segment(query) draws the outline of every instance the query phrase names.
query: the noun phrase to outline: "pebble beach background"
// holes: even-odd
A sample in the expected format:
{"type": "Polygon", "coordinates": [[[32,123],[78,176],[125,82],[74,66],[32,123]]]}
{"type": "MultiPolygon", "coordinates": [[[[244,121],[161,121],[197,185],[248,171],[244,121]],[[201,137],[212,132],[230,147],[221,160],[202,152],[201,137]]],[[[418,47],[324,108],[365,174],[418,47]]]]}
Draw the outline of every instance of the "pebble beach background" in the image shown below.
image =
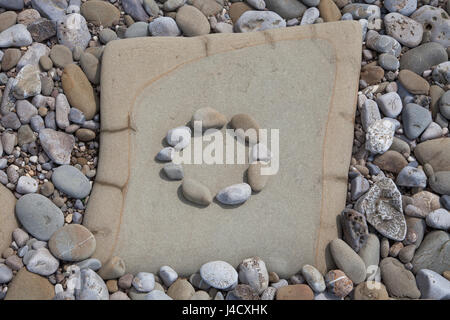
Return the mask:
{"type": "Polygon", "coordinates": [[[31,294],[40,299],[158,300],[163,299],[224,300],[279,300],[288,299],[323,300],[450,299],[450,143],[448,124],[450,117],[450,64],[448,60],[450,40],[450,1],[426,0],[396,0],[353,2],[349,0],[251,0],[239,1],[217,0],[68,0],[0,0],[0,114],[0,182],[14,193],[18,200],[15,210],[22,227],[13,231],[13,242],[0,255],[0,299],[20,299],[31,294]],[[246,258],[236,269],[225,261],[205,261],[199,272],[183,279],[169,266],[163,266],[157,274],[147,273],[128,274],[123,259],[114,257],[103,265],[91,256],[95,250],[95,239],[91,232],[82,226],[83,215],[95,177],[99,144],[99,89],[102,51],[108,42],[123,38],[161,36],[196,36],[211,33],[249,32],[266,29],[330,22],[341,20],[357,20],[363,28],[362,59],[352,160],[350,164],[347,207],[340,216],[344,239],[335,239],[329,245],[337,268],[323,275],[312,265],[298,266],[299,272],[288,279],[281,279],[257,257],[246,258]]]}

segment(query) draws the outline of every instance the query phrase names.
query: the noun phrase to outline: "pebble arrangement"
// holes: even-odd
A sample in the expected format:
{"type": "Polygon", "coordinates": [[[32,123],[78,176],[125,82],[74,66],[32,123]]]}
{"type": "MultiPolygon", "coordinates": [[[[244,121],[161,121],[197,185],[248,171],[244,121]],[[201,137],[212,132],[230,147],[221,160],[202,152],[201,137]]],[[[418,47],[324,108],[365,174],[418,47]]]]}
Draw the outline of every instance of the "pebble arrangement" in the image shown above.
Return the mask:
{"type": "MultiPolygon", "coordinates": [[[[182,126],[169,130],[166,136],[166,141],[172,147],[165,147],[156,155],[156,159],[163,162],[169,162],[164,165],[163,170],[170,180],[183,180],[182,187],[183,196],[188,200],[198,205],[207,206],[212,203],[212,197],[211,192],[207,186],[196,180],[191,178],[184,179],[184,174],[183,167],[179,164],[172,163],[175,153],[184,149],[190,144],[192,135],[191,128],[186,126],[182,126]]],[[[250,163],[248,170],[248,183],[240,183],[229,186],[221,190],[217,193],[216,198],[220,203],[227,205],[238,205],[244,203],[251,197],[252,191],[259,192],[264,188],[268,180],[268,175],[261,175],[261,168],[270,162],[270,152],[259,140],[257,136],[251,137],[242,135],[242,140],[247,139],[249,144],[252,144],[250,163]]],[[[192,127],[199,123],[204,132],[209,129],[221,129],[227,122],[227,118],[216,110],[209,107],[199,109],[195,112],[191,120],[192,127]]],[[[260,127],[254,118],[246,114],[239,114],[232,117],[230,124],[237,134],[244,133],[250,129],[257,133],[260,127]]]]}
{"type": "MultiPolygon", "coordinates": [[[[22,226],[12,233],[13,242],[0,254],[0,299],[18,299],[31,296],[42,299],[242,299],[345,299],[368,300],[397,299],[450,299],[450,148],[448,125],[450,118],[450,64],[448,60],[450,40],[450,1],[434,0],[274,0],[112,0],[108,1],[60,0],[0,0],[1,120],[0,181],[17,196],[16,214],[22,226]],[[247,32],[327,22],[356,19],[363,28],[361,69],[352,160],[350,164],[347,207],[342,213],[343,239],[335,239],[330,244],[331,253],[337,268],[323,275],[312,265],[299,266],[299,272],[288,279],[281,279],[257,257],[246,258],[236,269],[225,261],[206,262],[198,272],[185,279],[169,266],[162,266],[158,274],[141,272],[136,274],[127,273],[124,261],[116,256],[103,264],[91,257],[95,249],[95,236],[80,225],[96,171],[99,121],[98,102],[101,56],[105,44],[120,38],[156,36],[196,36],[211,33],[247,32]]],[[[160,156],[170,158],[173,151],[167,148],[160,156]]],[[[185,179],[184,184],[196,182],[185,179]]]]}

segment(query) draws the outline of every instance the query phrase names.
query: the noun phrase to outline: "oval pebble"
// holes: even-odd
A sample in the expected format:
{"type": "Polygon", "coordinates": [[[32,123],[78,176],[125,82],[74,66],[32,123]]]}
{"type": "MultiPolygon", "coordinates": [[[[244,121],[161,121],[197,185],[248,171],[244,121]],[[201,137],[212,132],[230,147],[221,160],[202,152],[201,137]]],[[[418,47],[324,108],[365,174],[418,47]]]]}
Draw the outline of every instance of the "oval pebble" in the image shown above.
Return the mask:
{"type": "Polygon", "coordinates": [[[230,205],[237,205],[243,203],[249,199],[251,195],[252,190],[249,184],[245,183],[239,183],[241,184],[236,184],[225,188],[218,192],[216,199],[223,204],[230,205]]]}
{"type": "Polygon", "coordinates": [[[135,289],[140,292],[149,292],[153,290],[155,286],[155,278],[153,274],[152,273],[142,272],[138,272],[132,281],[132,284],[135,289]]]}
{"type": "Polygon", "coordinates": [[[188,200],[194,203],[205,206],[209,205],[212,201],[213,198],[210,191],[206,186],[199,182],[193,179],[183,179],[182,188],[182,192],[184,197],[188,200]]]}
{"type": "Polygon", "coordinates": [[[309,265],[304,265],[302,268],[302,274],[308,284],[316,293],[320,293],[324,291],[325,291],[326,287],[325,283],[324,278],[320,272],[313,266],[309,265]]]}
{"type": "Polygon", "coordinates": [[[15,209],[17,217],[24,228],[37,239],[46,241],[50,239],[54,232],[63,226],[64,222],[64,217],[61,210],[47,198],[39,194],[32,193],[23,196],[17,201],[15,209]]]}
{"type": "Polygon", "coordinates": [[[213,261],[202,265],[200,269],[200,274],[202,278],[206,283],[215,288],[221,290],[230,290],[237,284],[238,278],[238,274],[234,267],[228,263],[223,261],[213,261]]]}
{"type": "Polygon", "coordinates": [[[40,248],[37,250],[28,251],[27,258],[26,260],[24,256],[24,262],[27,268],[30,272],[38,274],[44,276],[48,276],[56,272],[59,266],[59,261],[52,256],[50,252],[47,248],[40,248]]]}
{"type": "Polygon", "coordinates": [[[429,213],[426,217],[426,224],[430,227],[435,229],[439,229],[446,230],[450,229],[450,212],[445,209],[441,208],[433,211],[429,213]]]}
{"type": "Polygon", "coordinates": [[[188,146],[190,144],[191,140],[191,130],[190,128],[185,126],[181,126],[170,130],[168,132],[166,138],[168,144],[175,148],[175,150],[181,150],[188,146]]]}
{"type": "Polygon", "coordinates": [[[88,229],[81,225],[75,224],[70,224],[61,228],[54,233],[50,239],[48,245],[52,254],[58,258],[65,261],[80,261],[89,258],[94,253],[96,246],[96,241],[94,236],[88,229]]]}
{"type": "Polygon", "coordinates": [[[85,175],[81,171],[74,167],[70,165],[63,165],[53,170],[52,181],[56,188],[63,192],[69,196],[78,199],[82,199],[86,197],[90,193],[91,189],[91,185],[89,181],[85,175]]]}
{"type": "Polygon", "coordinates": [[[105,283],[100,276],[91,269],[87,268],[81,270],[81,288],[78,290],[76,290],[76,296],[77,300],[109,300],[109,295],[107,287],[105,283]]]}

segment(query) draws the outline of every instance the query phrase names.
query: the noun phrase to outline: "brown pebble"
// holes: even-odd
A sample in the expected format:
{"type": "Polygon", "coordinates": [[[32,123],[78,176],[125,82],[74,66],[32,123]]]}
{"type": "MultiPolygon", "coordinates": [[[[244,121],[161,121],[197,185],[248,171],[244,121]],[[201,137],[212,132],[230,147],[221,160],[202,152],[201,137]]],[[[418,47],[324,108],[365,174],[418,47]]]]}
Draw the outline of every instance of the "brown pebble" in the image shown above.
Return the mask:
{"type": "Polygon", "coordinates": [[[450,281],[450,271],[444,271],[443,274],[444,278],[445,278],[450,281]]]}
{"type": "Polygon", "coordinates": [[[381,67],[373,65],[366,65],[361,69],[361,73],[360,75],[361,79],[365,81],[368,85],[371,85],[376,84],[380,82],[384,75],[384,71],[381,67]]]}
{"type": "Polygon", "coordinates": [[[318,6],[319,12],[320,10],[320,15],[323,19],[325,22],[329,22],[338,21],[341,19],[341,13],[334,1],[330,0],[321,0],[318,6]]]}
{"type": "Polygon", "coordinates": [[[108,292],[112,294],[113,293],[117,292],[119,290],[118,287],[118,281],[116,280],[109,280],[105,282],[108,289],[108,292]]]}
{"type": "Polygon", "coordinates": [[[231,127],[236,130],[241,129],[236,134],[244,138],[243,134],[247,133],[251,135],[245,135],[245,141],[249,141],[255,143],[259,141],[259,132],[260,126],[254,118],[247,114],[238,114],[233,116],[230,122],[231,127]],[[251,131],[246,132],[250,129],[251,131]]]}
{"type": "Polygon", "coordinates": [[[133,274],[126,274],[119,278],[118,282],[118,286],[122,289],[126,290],[130,288],[131,288],[133,278],[134,278],[133,274]]]}
{"type": "Polygon", "coordinates": [[[314,298],[314,294],[312,290],[308,285],[302,284],[296,284],[294,285],[289,285],[278,289],[276,295],[276,300],[313,300],[314,298]]]}
{"type": "Polygon", "coordinates": [[[404,156],[399,153],[399,152],[391,150],[388,150],[388,151],[380,155],[376,156],[373,162],[376,165],[381,169],[387,171],[392,172],[398,174],[404,167],[408,165],[408,163],[404,156]]]}
{"type": "Polygon", "coordinates": [[[94,137],[96,136],[95,132],[89,129],[83,128],[76,130],[76,137],[81,141],[86,142],[91,141],[96,138],[94,137]]]}
{"type": "Polygon", "coordinates": [[[245,3],[243,2],[235,2],[230,5],[229,14],[230,17],[234,25],[235,22],[236,24],[236,22],[244,12],[253,10],[252,8],[245,3]]]}
{"type": "Polygon", "coordinates": [[[405,69],[404,69],[399,72],[398,78],[400,82],[407,90],[413,94],[423,94],[428,95],[429,89],[430,91],[430,86],[427,80],[426,80],[419,75],[418,76],[415,72],[405,69]]]}
{"type": "Polygon", "coordinates": [[[402,242],[395,242],[390,248],[389,253],[391,257],[397,257],[400,251],[404,246],[402,242]]]}
{"type": "Polygon", "coordinates": [[[276,273],[272,271],[270,272],[269,273],[269,282],[271,283],[275,283],[279,281],[280,279],[277,273],[276,273]]]}
{"type": "Polygon", "coordinates": [[[9,247],[5,249],[2,253],[2,257],[5,259],[9,258],[10,256],[14,255],[14,250],[11,248],[9,247]]]}
{"type": "Polygon", "coordinates": [[[264,166],[266,166],[266,165],[260,162],[256,162],[258,163],[253,163],[249,165],[248,172],[248,182],[254,192],[260,192],[265,186],[266,185],[269,178],[269,175],[263,175],[261,171],[264,166]]]}

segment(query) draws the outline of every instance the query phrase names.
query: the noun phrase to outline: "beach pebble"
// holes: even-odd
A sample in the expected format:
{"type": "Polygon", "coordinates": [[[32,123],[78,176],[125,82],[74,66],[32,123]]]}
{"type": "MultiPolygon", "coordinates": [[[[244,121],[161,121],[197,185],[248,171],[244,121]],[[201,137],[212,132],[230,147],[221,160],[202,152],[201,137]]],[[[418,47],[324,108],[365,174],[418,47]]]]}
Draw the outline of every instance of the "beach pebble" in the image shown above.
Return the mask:
{"type": "Polygon", "coordinates": [[[412,19],[423,25],[430,34],[430,41],[438,43],[445,47],[450,47],[450,21],[449,14],[442,9],[435,6],[427,5],[423,5],[413,13],[410,17],[412,19]]]}
{"type": "Polygon", "coordinates": [[[383,114],[391,118],[396,118],[402,111],[403,105],[400,96],[395,92],[391,92],[380,96],[377,100],[378,105],[383,114]]]}
{"type": "Polygon", "coordinates": [[[359,284],[354,291],[354,300],[389,300],[389,296],[385,286],[380,282],[371,281],[367,281],[359,284]]]}
{"type": "Polygon", "coordinates": [[[249,199],[251,195],[252,190],[249,184],[245,183],[239,183],[241,184],[236,184],[225,188],[219,191],[216,196],[216,199],[223,204],[228,205],[237,205],[243,203],[249,199]]]}
{"type": "Polygon", "coordinates": [[[387,53],[383,53],[379,55],[378,60],[379,65],[385,70],[391,71],[395,71],[399,68],[400,64],[399,60],[394,55],[387,53]]]}
{"type": "Polygon", "coordinates": [[[421,135],[422,133],[428,126],[432,121],[431,112],[419,105],[412,103],[408,103],[404,108],[402,114],[402,118],[405,135],[410,139],[415,139],[421,135]]]}
{"type": "Polygon", "coordinates": [[[182,33],[178,27],[178,26],[173,18],[169,17],[159,17],[150,22],[148,27],[149,31],[152,36],[170,36],[174,37],[178,36],[182,33]]]}
{"type": "Polygon", "coordinates": [[[352,248],[346,244],[343,240],[339,239],[335,239],[330,242],[330,248],[333,259],[337,266],[351,279],[353,283],[358,284],[364,281],[366,277],[366,270],[364,262],[352,248]]]}
{"type": "Polygon", "coordinates": [[[367,239],[368,235],[368,228],[365,216],[358,212],[352,209],[347,208],[342,211],[341,218],[341,224],[343,232],[343,238],[347,244],[351,246],[354,251],[358,252],[365,243],[367,239]]]}
{"type": "Polygon", "coordinates": [[[363,130],[367,132],[368,128],[376,121],[381,119],[381,117],[379,109],[377,104],[374,100],[368,99],[367,99],[360,108],[362,127],[363,125],[363,130]]]}
{"type": "Polygon", "coordinates": [[[447,258],[450,254],[450,234],[441,230],[428,232],[422,242],[416,251],[413,259],[411,262],[413,266],[412,272],[417,273],[421,269],[430,269],[440,274],[445,271],[450,269],[450,262],[447,258]]]}
{"type": "Polygon", "coordinates": [[[297,284],[293,285],[288,285],[281,288],[277,290],[276,296],[276,300],[313,300],[314,298],[314,294],[310,287],[308,285],[302,284],[297,284]]]}
{"type": "Polygon", "coordinates": [[[121,258],[117,256],[114,256],[110,258],[110,259],[106,261],[98,272],[99,276],[101,276],[102,279],[107,280],[116,279],[121,277],[125,274],[126,268],[125,263],[122,258],[121,258]]]}
{"type": "Polygon", "coordinates": [[[16,228],[13,232],[12,237],[13,235],[13,239],[20,248],[24,246],[29,239],[29,237],[28,233],[23,230],[19,228],[16,228]]]}
{"type": "Polygon", "coordinates": [[[17,75],[15,79],[14,78],[13,91],[14,97],[18,99],[26,99],[37,95],[41,93],[42,86],[40,77],[39,73],[40,71],[38,66],[29,64],[23,67],[17,75]]]}
{"type": "Polygon", "coordinates": [[[51,129],[46,129],[39,130],[39,138],[43,149],[46,153],[50,159],[51,159],[57,164],[63,165],[66,164],[70,164],[71,153],[73,148],[75,144],[75,140],[73,136],[62,132],[51,129]]]}
{"type": "Polygon", "coordinates": [[[167,287],[169,287],[177,280],[178,276],[177,272],[174,270],[169,266],[162,266],[159,271],[159,275],[162,280],[167,287]]]}
{"type": "Polygon", "coordinates": [[[416,10],[417,6],[417,0],[385,0],[384,3],[384,7],[390,12],[397,12],[403,15],[408,16],[416,10]]]}
{"type": "Polygon", "coordinates": [[[260,300],[259,296],[256,292],[251,286],[244,284],[238,284],[232,291],[228,292],[227,297],[226,295],[226,300],[260,300]]]}
{"type": "Polygon", "coordinates": [[[0,284],[8,283],[13,277],[13,273],[11,269],[7,266],[4,264],[0,263],[0,284]]]}
{"type": "Polygon", "coordinates": [[[276,295],[277,289],[271,286],[266,289],[265,289],[261,295],[261,300],[274,300],[276,295]]]}
{"type": "Polygon", "coordinates": [[[406,269],[405,269],[404,265],[394,258],[389,257],[382,260],[380,264],[382,278],[385,285],[390,295],[395,297],[402,298],[409,298],[416,299],[420,297],[420,292],[417,287],[415,278],[412,272],[406,269]]]}
{"type": "Polygon", "coordinates": [[[125,33],[125,38],[130,38],[145,37],[149,36],[149,25],[145,22],[137,22],[128,27],[125,33]]]}
{"type": "Polygon", "coordinates": [[[25,25],[21,24],[15,24],[0,33],[0,48],[19,47],[28,46],[32,44],[33,40],[30,33],[25,25]]]}
{"type": "Polygon", "coordinates": [[[167,293],[168,296],[175,300],[188,300],[192,297],[195,292],[195,290],[188,280],[179,278],[168,288],[167,293]]]}
{"type": "Polygon", "coordinates": [[[172,298],[162,291],[158,290],[154,290],[145,295],[145,300],[173,300],[172,298]]]}
{"type": "Polygon", "coordinates": [[[168,163],[164,165],[163,169],[167,177],[171,180],[181,180],[184,178],[184,174],[183,167],[179,164],[172,163],[168,163]]]}
{"type": "Polygon", "coordinates": [[[267,269],[265,263],[258,257],[253,257],[242,260],[244,261],[239,265],[239,279],[241,283],[249,285],[253,290],[259,294],[261,294],[264,290],[268,288],[269,282],[269,277],[267,269]]]}
{"type": "Polygon", "coordinates": [[[196,121],[201,121],[202,129],[205,130],[212,128],[221,129],[227,122],[227,118],[216,110],[210,107],[206,107],[197,110],[193,115],[191,120],[191,124],[193,127],[196,121]]]}
{"type": "Polygon", "coordinates": [[[169,130],[166,137],[166,140],[169,145],[173,146],[175,150],[181,150],[185,148],[190,144],[191,140],[191,131],[190,127],[182,126],[169,130]]]}
{"type": "Polygon", "coordinates": [[[408,51],[403,54],[400,60],[400,69],[407,69],[412,71],[419,75],[422,75],[424,71],[429,69],[433,66],[437,65],[448,60],[448,55],[444,47],[440,44],[436,42],[430,42],[422,44],[408,51]]]}
{"type": "Polygon", "coordinates": [[[446,61],[448,62],[443,62],[436,66],[437,67],[433,70],[432,75],[433,80],[442,84],[450,83],[450,61],[446,61]]]}
{"type": "Polygon", "coordinates": [[[63,165],[53,170],[52,181],[55,187],[59,190],[63,192],[71,197],[78,199],[82,199],[89,195],[91,190],[91,186],[89,181],[84,174],[73,166],[69,165],[63,165]]]}
{"type": "Polygon", "coordinates": [[[28,176],[21,176],[18,180],[16,188],[16,191],[21,194],[35,193],[38,189],[38,182],[34,179],[28,176]]]}
{"type": "Polygon", "coordinates": [[[293,0],[285,0],[281,1],[277,0],[265,0],[266,6],[267,9],[275,12],[285,19],[290,20],[288,19],[296,18],[302,15],[307,8],[299,1],[293,0]]]}
{"type": "Polygon", "coordinates": [[[303,276],[308,284],[313,290],[314,292],[319,293],[325,291],[326,287],[324,278],[320,272],[313,266],[309,265],[304,265],[301,270],[303,276]]]}
{"type": "Polygon", "coordinates": [[[76,265],[81,269],[79,270],[87,268],[94,270],[92,271],[95,271],[99,270],[102,266],[102,265],[101,261],[95,258],[91,258],[77,262],[76,265]]]}
{"type": "MultiPolygon", "coordinates": [[[[272,11],[245,11],[236,22],[234,26],[235,32],[247,32],[260,31],[277,28],[282,28],[286,27],[286,23],[284,19],[276,13],[272,11]]],[[[300,2],[296,2],[300,4],[300,2]]]]}
{"type": "Polygon", "coordinates": [[[392,145],[394,133],[395,133],[395,128],[392,122],[383,119],[375,121],[367,130],[366,139],[366,149],[373,153],[383,153],[387,151],[390,147],[392,145]]]}
{"type": "Polygon", "coordinates": [[[188,178],[183,180],[182,187],[182,192],[184,197],[188,200],[192,202],[203,206],[207,206],[211,203],[213,198],[210,191],[206,186],[199,182],[193,179],[188,178]]]}
{"type": "Polygon", "coordinates": [[[226,291],[230,290],[237,284],[238,280],[238,274],[236,270],[229,263],[222,261],[213,261],[202,265],[200,269],[200,274],[203,280],[211,286],[217,289],[226,291]]]}
{"type": "Polygon", "coordinates": [[[384,18],[384,24],[386,33],[394,38],[402,44],[408,47],[416,47],[421,43],[423,34],[423,29],[422,24],[418,22],[399,13],[388,13],[384,18]]]}
{"type": "Polygon", "coordinates": [[[325,279],[326,286],[329,290],[333,294],[337,297],[342,298],[346,297],[353,289],[353,283],[345,274],[345,273],[340,270],[331,270],[326,274],[325,279]]]}
{"type": "Polygon", "coordinates": [[[304,13],[301,20],[300,25],[305,25],[312,24],[317,20],[315,19],[319,18],[320,13],[318,9],[314,7],[309,7],[304,13]]]}
{"type": "Polygon", "coordinates": [[[50,239],[48,245],[51,252],[55,257],[65,261],[81,261],[90,257],[94,253],[96,246],[95,238],[91,232],[88,229],[81,225],[75,224],[69,224],[57,230],[50,239]]]}
{"type": "Polygon", "coordinates": [[[88,45],[88,44],[91,39],[91,35],[88,29],[86,20],[83,16],[77,13],[72,13],[59,20],[57,24],[57,35],[59,44],[67,46],[70,50],[74,50],[75,47],[79,47],[84,50],[88,45]]]}
{"type": "Polygon", "coordinates": [[[422,269],[417,273],[416,277],[417,285],[421,293],[421,299],[444,300],[450,300],[450,281],[446,279],[437,273],[431,270],[426,269],[422,269]]]}
{"type": "Polygon", "coordinates": [[[132,284],[135,289],[140,292],[149,292],[153,290],[155,285],[155,278],[153,274],[151,273],[144,272],[140,272],[136,274],[136,275],[133,279],[132,284]]]}
{"type": "Polygon", "coordinates": [[[39,194],[31,193],[23,196],[17,201],[15,210],[18,218],[22,225],[26,230],[28,232],[39,240],[49,240],[53,233],[58,229],[63,226],[64,218],[60,209],[47,198],[39,194]]]}
{"type": "Polygon", "coordinates": [[[409,187],[415,187],[426,188],[427,178],[423,170],[409,166],[405,166],[399,173],[396,180],[396,184],[400,186],[409,187]]]}
{"type": "Polygon", "coordinates": [[[376,51],[379,53],[387,53],[393,55],[397,58],[400,54],[401,50],[401,46],[399,42],[392,37],[385,35],[381,35],[373,30],[369,30],[366,35],[366,46],[371,49],[376,51]]]}
{"type": "Polygon", "coordinates": [[[92,270],[88,268],[81,270],[81,287],[75,291],[77,300],[109,300],[109,295],[107,287],[105,283],[99,275],[92,270]]]}
{"type": "Polygon", "coordinates": [[[166,147],[157,153],[156,158],[158,161],[172,161],[174,155],[175,149],[171,147],[166,147]]]}
{"type": "Polygon", "coordinates": [[[267,165],[261,162],[257,162],[255,163],[251,163],[249,166],[247,175],[248,179],[248,183],[251,187],[251,189],[255,192],[260,192],[266,185],[270,176],[267,174],[263,174],[263,168],[268,166],[267,165]]]}
{"type": "Polygon", "coordinates": [[[210,25],[205,15],[199,10],[196,7],[188,5],[184,5],[178,9],[176,16],[176,23],[183,33],[184,36],[190,37],[204,35],[210,33],[210,25]]]}
{"type": "Polygon", "coordinates": [[[427,80],[412,71],[406,69],[402,69],[398,74],[398,78],[402,86],[409,92],[413,94],[423,94],[428,95],[429,89],[430,91],[430,86],[427,80]]]}
{"type": "Polygon", "coordinates": [[[33,273],[36,273],[43,276],[48,276],[56,272],[59,266],[59,261],[53,257],[48,249],[44,248],[40,248],[36,250],[29,251],[30,254],[24,262],[28,270],[33,273]]]}
{"type": "Polygon", "coordinates": [[[126,13],[131,16],[134,20],[139,21],[146,21],[150,18],[144,9],[144,8],[142,4],[142,1],[138,0],[123,0],[122,3],[123,8],[125,12],[126,13]]]}
{"type": "Polygon", "coordinates": [[[436,229],[446,230],[450,229],[450,212],[445,209],[441,208],[431,212],[426,216],[426,224],[430,227],[436,229]]]}
{"type": "Polygon", "coordinates": [[[358,254],[364,262],[366,267],[366,279],[374,280],[379,281],[381,280],[380,271],[378,266],[380,257],[380,242],[378,238],[374,233],[369,234],[366,242],[361,248],[358,253],[358,254]]]}

